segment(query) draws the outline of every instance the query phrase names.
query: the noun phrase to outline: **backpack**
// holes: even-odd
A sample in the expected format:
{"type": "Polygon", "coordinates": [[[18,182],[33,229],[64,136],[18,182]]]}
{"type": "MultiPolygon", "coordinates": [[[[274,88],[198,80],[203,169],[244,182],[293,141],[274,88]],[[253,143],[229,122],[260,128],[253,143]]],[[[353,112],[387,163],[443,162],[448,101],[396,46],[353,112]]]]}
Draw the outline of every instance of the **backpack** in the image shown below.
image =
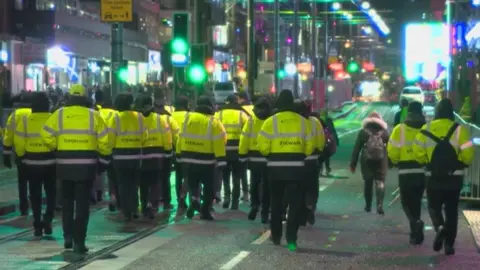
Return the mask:
{"type": "Polygon", "coordinates": [[[434,135],[430,132],[426,130],[420,130],[421,133],[436,142],[436,146],[434,148],[428,168],[431,172],[432,179],[438,180],[447,178],[453,175],[454,171],[458,169],[458,162],[457,153],[454,147],[450,142],[450,138],[456,130],[459,125],[458,123],[454,123],[444,138],[440,138],[434,135]]]}
{"type": "Polygon", "coordinates": [[[332,156],[336,153],[336,140],[333,134],[329,130],[328,128],[324,128],[325,139],[326,143],[325,146],[325,150],[324,152],[326,157],[328,158],[332,156]]]}
{"type": "Polygon", "coordinates": [[[373,161],[380,161],[384,159],[385,157],[385,144],[382,137],[383,133],[383,131],[378,132],[374,133],[368,130],[365,130],[369,136],[368,140],[367,141],[364,146],[363,153],[364,157],[368,160],[373,161]]]}

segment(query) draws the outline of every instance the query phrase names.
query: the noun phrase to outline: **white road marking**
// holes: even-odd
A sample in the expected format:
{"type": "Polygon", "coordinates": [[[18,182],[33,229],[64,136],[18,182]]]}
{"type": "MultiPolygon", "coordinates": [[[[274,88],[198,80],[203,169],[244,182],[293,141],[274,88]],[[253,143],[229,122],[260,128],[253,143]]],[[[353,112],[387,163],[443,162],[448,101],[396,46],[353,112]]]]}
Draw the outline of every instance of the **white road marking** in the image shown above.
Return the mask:
{"type": "Polygon", "coordinates": [[[24,216],[18,216],[14,217],[6,219],[0,220],[0,224],[4,224],[9,222],[17,220],[23,217],[24,216]]]}
{"type": "Polygon", "coordinates": [[[267,240],[271,236],[271,232],[272,231],[268,230],[264,232],[261,236],[251,243],[252,244],[257,245],[261,244],[267,240]]]}
{"type": "Polygon", "coordinates": [[[117,251],[113,253],[112,259],[108,259],[98,260],[92,262],[81,268],[81,270],[116,270],[121,269],[126,267],[134,262],[139,259],[169,242],[173,238],[166,238],[158,236],[154,234],[136,242],[117,251]]]}
{"type": "Polygon", "coordinates": [[[231,270],[250,254],[250,252],[246,251],[242,251],[238,254],[228,262],[221,267],[220,270],[231,270]]]}
{"type": "Polygon", "coordinates": [[[336,181],[334,180],[336,179],[330,178],[325,178],[327,179],[322,179],[320,183],[321,183],[319,189],[320,192],[324,191],[327,188],[336,181]]]}

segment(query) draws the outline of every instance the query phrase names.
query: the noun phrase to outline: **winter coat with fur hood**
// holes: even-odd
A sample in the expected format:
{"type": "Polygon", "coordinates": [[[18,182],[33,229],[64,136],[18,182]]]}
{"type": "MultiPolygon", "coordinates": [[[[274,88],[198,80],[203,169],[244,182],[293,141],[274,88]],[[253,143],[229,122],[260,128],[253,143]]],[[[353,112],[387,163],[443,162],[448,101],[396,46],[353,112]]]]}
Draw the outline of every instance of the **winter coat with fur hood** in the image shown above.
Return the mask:
{"type": "MultiPolygon", "coordinates": [[[[368,132],[375,134],[381,132],[381,136],[386,146],[389,138],[388,125],[383,119],[374,117],[367,117],[362,123],[362,129],[359,131],[352,154],[350,166],[352,168],[356,168],[359,158],[362,153],[364,147],[370,136],[368,132]]],[[[385,146],[385,158],[382,162],[375,164],[370,163],[361,155],[360,162],[362,173],[364,179],[370,178],[374,177],[374,180],[378,180],[385,181],[386,173],[388,169],[388,159],[385,146]]]]}

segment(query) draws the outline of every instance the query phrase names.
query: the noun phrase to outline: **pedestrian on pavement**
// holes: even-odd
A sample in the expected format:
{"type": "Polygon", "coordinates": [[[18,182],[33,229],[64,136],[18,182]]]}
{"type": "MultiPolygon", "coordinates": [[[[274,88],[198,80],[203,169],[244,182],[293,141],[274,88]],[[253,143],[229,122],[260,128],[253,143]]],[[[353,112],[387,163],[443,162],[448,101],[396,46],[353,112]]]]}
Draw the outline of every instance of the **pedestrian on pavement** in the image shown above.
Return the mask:
{"type": "MultiPolygon", "coordinates": [[[[171,183],[170,179],[172,168],[173,156],[165,157],[163,167],[165,169],[161,171],[161,175],[156,189],[158,195],[159,201],[163,201],[163,209],[166,211],[173,209],[171,202],[172,197],[171,192],[171,183]]],[[[178,136],[179,130],[179,125],[172,116],[172,114],[166,109],[168,108],[165,104],[165,97],[162,91],[157,91],[155,94],[154,108],[156,113],[166,120],[172,132],[173,138],[173,143],[175,144],[178,136]]],[[[156,206],[158,209],[158,202],[156,206]]]]}
{"type": "Polygon", "coordinates": [[[170,158],[172,153],[173,143],[172,133],[165,118],[162,117],[154,112],[152,96],[143,95],[139,98],[141,99],[142,113],[144,117],[148,135],[147,141],[142,150],[142,157],[140,187],[140,195],[142,214],[148,218],[153,219],[155,215],[153,205],[157,199],[155,190],[156,184],[161,175],[162,170],[167,169],[163,167],[165,158],[170,158]]]}
{"type": "Polygon", "coordinates": [[[428,207],[430,215],[436,234],[433,245],[433,250],[439,252],[444,246],[444,251],[446,255],[455,255],[454,243],[457,235],[458,219],[458,211],[460,192],[463,186],[464,173],[466,168],[473,162],[475,153],[468,128],[454,122],[454,118],[453,105],[449,99],[444,99],[439,102],[436,108],[434,120],[423,126],[421,130],[418,134],[413,149],[417,162],[426,166],[428,207]]]}
{"type": "Polygon", "coordinates": [[[404,122],[406,118],[408,113],[408,109],[409,103],[407,99],[403,98],[400,103],[400,111],[397,112],[394,117],[394,127],[398,125],[399,124],[404,122]]]}
{"type": "Polygon", "coordinates": [[[66,249],[74,247],[74,251],[80,253],[88,252],[85,242],[90,211],[89,197],[92,186],[98,171],[104,171],[110,161],[111,153],[107,127],[98,112],[86,107],[86,89],[81,85],[72,85],[69,91],[70,95],[67,106],[57,110],[47,120],[40,134],[45,144],[56,153],[57,168],[56,173],[58,178],[62,180],[63,204],[62,220],[65,240],[64,245],[66,249]]]}
{"type": "MultiPolygon", "coordinates": [[[[223,208],[227,208],[231,207],[232,210],[238,210],[240,197],[241,181],[243,173],[246,169],[245,166],[244,159],[240,159],[238,154],[240,137],[243,128],[249,118],[248,114],[243,109],[239,103],[237,95],[230,95],[226,101],[228,103],[221,107],[215,115],[218,118],[225,128],[227,135],[227,165],[223,171],[223,181],[224,195],[223,208]],[[231,188],[230,180],[232,178],[233,188],[231,188]]],[[[246,192],[248,193],[248,188],[246,192]]]]}
{"type": "Polygon", "coordinates": [[[371,212],[374,183],[375,187],[377,213],[383,216],[384,212],[383,205],[385,190],[384,184],[388,167],[388,158],[386,150],[386,146],[389,138],[387,123],[383,120],[380,114],[376,112],[372,112],[362,123],[362,129],[359,131],[351,157],[350,168],[351,172],[355,173],[358,161],[360,156],[361,171],[364,182],[365,212],[371,212]]]}
{"type": "Polygon", "coordinates": [[[14,145],[15,153],[20,162],[24,164],[29,182],[30,202],[33,213],[34,222],[33,223],[35,237],[41,237],[44,233],[47,235],[52,235],[52,221],[54,216],[56,199],[56,182],[55,153],[43,143],[42,139],[39,135],[45,123],[50,116],[50,106],[48,97],[45,92],[34,92],[32,95],[32,113],[28,116],[23,116],[20,118],[15,131],[14,145]],[[42,186],[45,191],[46,197],[46,210],[42,220],[42,186]]]}
{"type": "MultiPolygon", "coordinates": [[[[187,210],[187,205],[186,198],[188,191],[188,184],[185,177],[184,169],[181,162],[181,159],[177,158],[174,158],[175,180],[176,193],[177,197],[178,207],[181,211],[187,210]]],[[[175,110],[172,114],[172,117],[180,128],[183,124],[186,116],[190,111],[189,100],[187,96],[181,96],[176,99],[175,105],[175,110]]],[[[173,146],[175,147],[175,143],[173,146]]]]}
{"type": "Polygon", "coordinates": [[[396,126],[393,130],[387,146],[388,156],[390,160],[398,170],[400,196],[403,209],[409,221],[410,227],[410,244],[415,245],[422,245],[424,238],[424,223],[421,219],[422,200],[425,189],[425,171],[422,164],[417,162],[413,150],[413,146],[415,142],[415,138],[422,127],[426,122],[423,112],[423,107],[421,103],[417,102],[411,102],[408,107],[408,113],[404,122],[396,126]]]}
{"type": "Polygon", "coordinates": [[[176,148],[176,157],[181,159],[186,171],[186,177],[190,191],[191,202],[187,210],[187,218],[193,218],[195,211],[200,211],[200,219],[209,220],[215,219],[210,213],[214,196],[214,180],[216,167],[222,167],[226,165],[225,159],[226,155],[226,135],[225,130],[218,118],[214,117],[215,113],[213,108],[214,104],[212,100],[205,96],[198,97],[197,105],[194,112],[190,112],[186,115],[185,120],[181,128],[176,148]],[[200,188],[200,184],[203,184],[203,201],[201,206],[198,191],[200,188]]]}
{"type": "Polygon", "coordinates": [[[247,158],[247,164],[250,171],[250,176],[251,184],[250,189],[251,209],[248,215],[248,220],[255,220],[261,206],[261,222],[264,224],[268,224],[269,220],[270,202],[270,184],[268,180],[268,174],[266,166],[267,159],[258,151],[257,142],[257,136],[265,120],[269,118],[272,114],[272,110],[270,102],[264,98],[260,98],[255,105],[253,109],[253,117],[250,118],[243,128],[239,146],[239,158],[247,158]]]}
{"type": "Polygon", "coordinates": [[[147,141],[148,135],[143,114],[132,109],[133,97],[131,93],[123,93],[118,95],[115,101],[115,107],[118,112],[110,121],[107,125],[111,128],[110,138],[113,149],[112,151],[113,165],[115,169],[115,174],[118,181],[120,194],[122,201],[121,207],[124,215],[125,221],[128,222],[138,218],[138,193],[142,154],[142,149],[145,145],[147,141]]]}
{"type": "Polygon", "coordinates": [[[305,159],[313,153],[314,147],[314,142],[311,137],[311,130],[307,119],[295,112],[293,93],[289,90],[284,90],[279,94],[275,105],[277,112],[271,117],[266,120],[262,126],[257,138],[258,149],[263,156],[267,158],[268,177],[271,184],[270,190],[271,194],[271,230],[272,240],[275,245],[281,245],[282,229],[282,216],[284,209],[284,201],[287,197],[288,207],[288,215],[286,231],[286,239],[290,250],[295,250],[297,246],[297,235],[301,220],[301,214],[302,210],[305,206],[304,196],[305,166],[305,159]]]}
{"type": "MultiPolygon", "coordinates": [[[[25,116],[29,116],[31,112],[31,92],[22,92],[18,98],[18,104],[14,104],[14,109],[7,119],[3,140],[3,163],[6,168],[12,168],[11,160],[14,141],[14,135],[16,127],[21,118],[25,116]]],[[[18,158],[15,157],[18,184],[19,200],[19,206],[22,217],[28,215],[29,204],[28,195],[28,180],[27,169],[25,168],[25,164],[21,163],[18,158]]]]}
{"type": "Polygon", "coordinates": [[[327,111],[323,110],[321,113],[320,121],[322,125],[324,132],[326,144],[321,156],[319,167],[319,173],[328,176],[330,175],[332,170],[330,164],[330,159],[336,152],[337,147],[339,146],[340,142],[333,120],[328,116],[327,111]],[[325,164],[325,171],[323,170],[325,164]]]}

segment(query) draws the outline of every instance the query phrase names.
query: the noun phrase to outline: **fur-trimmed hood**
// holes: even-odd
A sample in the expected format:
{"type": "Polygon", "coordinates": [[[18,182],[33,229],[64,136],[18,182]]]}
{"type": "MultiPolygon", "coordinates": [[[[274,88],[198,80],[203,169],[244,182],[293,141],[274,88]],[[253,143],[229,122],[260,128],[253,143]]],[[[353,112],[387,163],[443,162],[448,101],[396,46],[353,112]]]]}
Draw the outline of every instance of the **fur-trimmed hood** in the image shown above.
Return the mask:
{"type": "Polygon", "coordinates": [[[375,117],[369,117],[365,119],[364,119],[362,123],[362,127],[365,129],[366,129],[381,130],[379,129],[387,130],[388,126],[388,125],[383,119],[375,117]]]}

